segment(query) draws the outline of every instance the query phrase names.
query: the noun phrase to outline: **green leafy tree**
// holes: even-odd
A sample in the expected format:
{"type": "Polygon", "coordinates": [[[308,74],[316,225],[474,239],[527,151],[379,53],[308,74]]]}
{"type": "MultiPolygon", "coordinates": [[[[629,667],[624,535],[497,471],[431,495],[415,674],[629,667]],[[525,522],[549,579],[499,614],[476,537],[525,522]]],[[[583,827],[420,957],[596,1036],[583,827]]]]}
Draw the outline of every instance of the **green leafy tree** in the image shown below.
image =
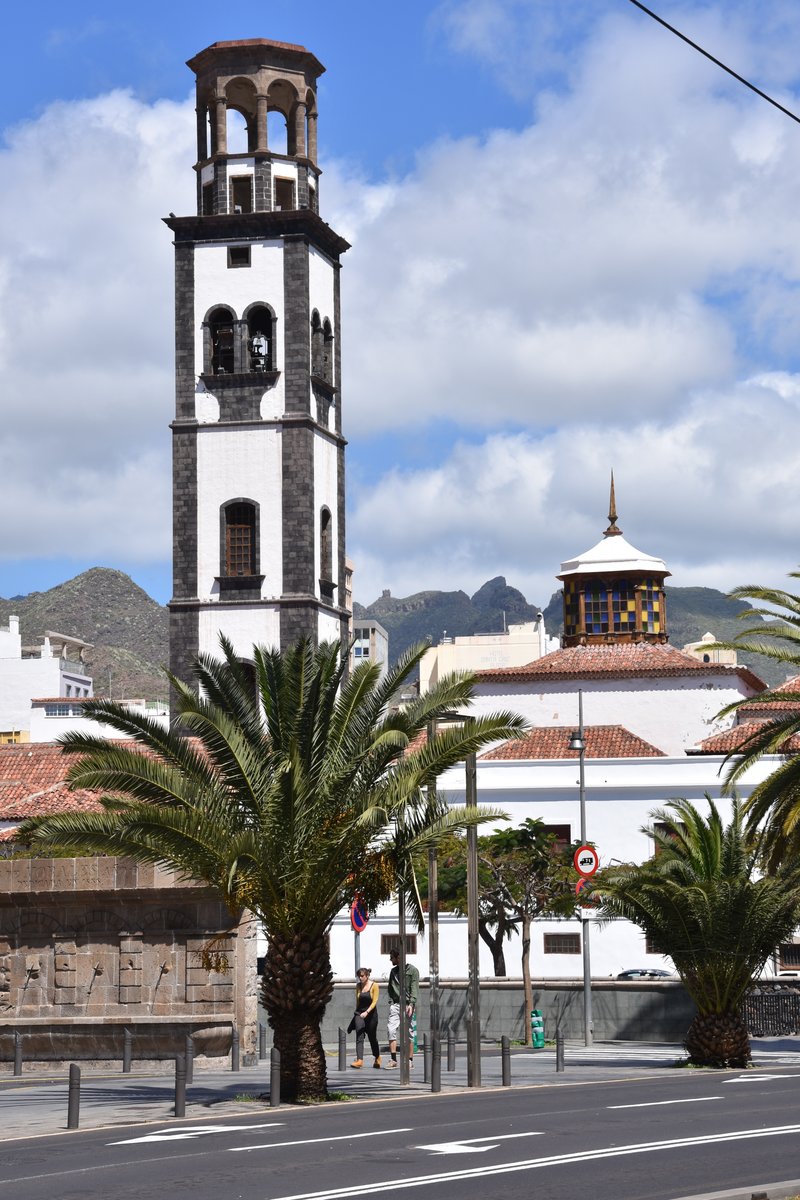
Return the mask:
{"type": "MultiPolygon", "coordinates": [[[[765,755],[780,755],[782,759],[767,778],[754,787],[744,806],[752,828],[764,827],[763,851],[767,868],[772,869],[784,858],[797,857],[800,852],[800,757],[796,752],[788,753],[792,738],[800,733],[800,692],[783,688],[767,690],[758,696],[759,705],[774,709],[774,715],[756,725],[727,757],[726,789],[730,791],[749,768],[765,755]]],[[[800,597],[785,590],[748,585],[733,589],[731,597],[756,601],[756,606],[741,614],[742,619],[757,618],[756,624],[745,630],[724,647],[763,655],[784,666],[790,676],[800,675],[800,597]]],[[[747,698],[728,706],[719,716],[726,715],[753,701],[747,698]]],[[[789,578],[800,578],[800,572],[791,572],[789,578]]]]}
{"type": "MultiPolygon", "coordinates": [[[[532,989],[530,963],[531,928],[533,921],[542,916],[572,916],[576,909],[575,874],[572,862],[573,847],[563,847],[540,819],[528,818],[516,829],[502,829],[478,838],[478,933],[492,953],[495,976],[506,976],[505,943],[518,928],[521,932],[521,964],[527,1012],[532,1008],[532,989]]],[[[463,915],[467,913],[466,842],[462,835],[444,845],[439,868],[439,896],[443,908],[449,908],[463,915]]],[[[419,878],[427,883],[427,862],[418,861],[419,878]]],[[[530,1043],[530,1030],[526,1023],[526,1037],[530,1043]]]]}
{"type": "MultiPolygon", "coordinates": [[[[545,916],[569,916],[574,914],[576,906],[575,877],[570,850],[560,846],[541,820],[528,818],[517,828],[500,830],[479,839],[479,863],[485,877],[487,909],[496,914],[495,935],[505,935],[508,929],[519,928],[521,933],[521,961],[526,1014],[531,1011],[533,1004],[530,960],[531,928],[535,919],[545,916]]],[[[531,1028],[526,1018],[525,1025],[526,1044],[531,1045],[531,1028]]]]}
{"type": "Polygon", "coordinates": [[[637,924],[659,951],[671,957],[697,1010],[684,1042],[691,1062],[698,1065],[743,1067],[751,1060],[747,1029],[740,1011],[742,999],[778,943],[793,931],[800,913],[800,871],[792,864],[765,876],[757,873],[762,839],[746,834],[740,802],[734,798],[731,822],[726,826],[711,799],[707,819],[687,800],[678,800],[652,814],[653,827],[642,830],[655,839],[656,853],[648,862],[607,867],[596,878],[601,901],[601,920],[623,918],[637,924]]]}
{"type": "Polygon", "coordinates": [[[381,682],[378,667],[364,662],[347,677],[346,660],[334,643],[316,647],[304,640],[282,652],[254,648],[255,682],[223,638],[221,659],[201,654],[194,668],[197,690],[171,678],[180,733],[108,700],[87,703],[87,714],[134,740],[124,743],[76,732],[64,736],[64,749],[76,756],[67,776],[72,787],[101,791],[103,811],[61,814],[25,822],[19,836],[41,851],[63,848],[129,857],[174,868],[180,876],[208,882],[222,897],[235,920],[247,908],[262,921],[268,938],[262,995],[281,1060],[282,1093],[289,1099],[315,1099],[326,1095],[326,1071],[319,1024],[333,989],[326,935],[335,916],[359,889],[370,909],[390,896],[399,868],[414,851],[456,830],[503,814],[451,812],[426,789],[444,771],[488,743],[520,733],[524,722],[511,713],[480,717],[464,726],[446,726],[430,741],[422,736],[430,720],[462,709],[472,699],[473,677],[465,672],[448,677],[401,712],[388,710],[389,698],[416,668],[425,647],[410,652],[381,682]]]}

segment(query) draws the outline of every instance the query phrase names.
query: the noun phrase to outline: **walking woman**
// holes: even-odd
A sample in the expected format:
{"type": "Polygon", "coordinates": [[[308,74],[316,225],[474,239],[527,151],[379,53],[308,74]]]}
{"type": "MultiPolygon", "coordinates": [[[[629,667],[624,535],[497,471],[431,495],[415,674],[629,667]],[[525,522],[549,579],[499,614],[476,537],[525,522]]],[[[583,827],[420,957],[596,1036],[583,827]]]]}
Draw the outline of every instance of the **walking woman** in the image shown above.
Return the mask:
{"type": "Polygon", "coordinates": [[[377,983],[370,981],[371,970],[367,968],[360,968],[357,973],[356,996],[356,1007],[348,1031],[356,1030],[356,1057],[350,1066],[360,1069],[363,1065],[363,1052],[365,1036],[368,1037],[374,1060],[373,1067],[380,1070],[381,1064],[380,1049],[377,1036],[378,1021],[377,1010],[379,987],[377,983]]]}

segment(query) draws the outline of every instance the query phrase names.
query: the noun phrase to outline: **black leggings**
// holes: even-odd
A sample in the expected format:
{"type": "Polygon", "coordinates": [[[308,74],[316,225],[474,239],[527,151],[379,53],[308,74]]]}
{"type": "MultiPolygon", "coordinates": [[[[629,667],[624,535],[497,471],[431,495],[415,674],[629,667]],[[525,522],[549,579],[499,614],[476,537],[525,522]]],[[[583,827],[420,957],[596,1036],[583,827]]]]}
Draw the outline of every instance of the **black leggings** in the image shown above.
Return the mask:
{"type": "Polygon", "coordinates": [[[356,1058],[360,1060],[363,1056],[365,1036],[369,1039],[370,1048],[374,1057],[379,1057],[380,1053],[380,1049],[377,1034],[378,1022],[377,1009],[374,1009],[364,1017],[364,1028],[356,1033],[356,1058]]]}

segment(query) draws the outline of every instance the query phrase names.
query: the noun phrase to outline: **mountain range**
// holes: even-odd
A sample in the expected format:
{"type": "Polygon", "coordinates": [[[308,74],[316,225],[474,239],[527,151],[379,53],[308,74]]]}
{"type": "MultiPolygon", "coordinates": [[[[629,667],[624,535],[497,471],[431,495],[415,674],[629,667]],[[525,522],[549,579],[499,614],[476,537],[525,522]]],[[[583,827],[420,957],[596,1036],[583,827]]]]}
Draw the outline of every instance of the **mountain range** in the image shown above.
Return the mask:
{"type": "MultiPolygon", "coordinates": [[[[0,621],[6,625],[11,614],[19,616],[23,645],[36,645],[47,630],[78,637],[94,644],[87,656],[96,694],[124,698],[167,699],[169,689],[163,670],[169,659],[168,611],[123,573],[109,568],[93,568],[52,589],[0,601],[0,621]]],[[[545,607],[532,604],[500,575],[488,581],[471,596],[463,591],[424,591],[401,599],[386,592],[369,606],[354,605],[355,618],[374,618],[389,632],[392,661],[414,643],[427,640],[437,643],[442,637],[501,631],[507,625],[531,620],[543,611],[548,634],[559,635],[561,622],[561,595],[556,592],[545,607]]],[[[749,606],[712,588],[667,588],[667,616],[671,644],[679,648],[711,631],[719,640],[729,640],[744,627],[736,617],[749,606]]],[[[786,678],[786,669],[751,654],[745,660],[766,683],[775,684],[786,678]]]]}

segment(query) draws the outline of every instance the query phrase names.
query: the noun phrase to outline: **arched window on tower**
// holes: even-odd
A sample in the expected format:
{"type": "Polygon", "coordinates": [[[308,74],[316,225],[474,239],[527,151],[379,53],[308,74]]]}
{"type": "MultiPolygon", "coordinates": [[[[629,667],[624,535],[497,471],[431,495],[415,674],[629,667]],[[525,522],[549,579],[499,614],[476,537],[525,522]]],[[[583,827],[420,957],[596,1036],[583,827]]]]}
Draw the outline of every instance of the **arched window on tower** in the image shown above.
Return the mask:
{"type": "Polygon", "coordinates": [[[251,149],[252,137],[250,130],[250,123],[246,114],[240,108],[232,106],[229,101],[226,112],[227,130],[227,153],[232,154],[245,154],[251,149]]]}
{"type": "Polygon", "coordinates": [[[322,373],[324,350],[324,338],[322,322],[318,311],[314,309],[311,315],[311,374],[322,379],[322,373]]]}
{"type": "Polygon", "coordinates": [[[287,131],[287,121],[285,113],[277,109],[270,107],[267,116],[268,144],[271,152],[282,155],[287,155],[288,136],[287,131]]]}
{"type": "Polygon", "coordinates": [[[330,510],[324,506],[320,512],[320,595],[322,599],[332,602],[334,589],[333,574],[332,517],[330,510]]]}
{"type": "Polygon", "coordinates": [[[225,308],[219,308],[212,311],[208,319],[208,325],[210,337],[211,361],[211,373],[216,375],[233,373],[235,368],[234,363],[234,324],[232,312],[225,308]]]}
{"type": "Polygon", "coordinates": [[[333,376],[333,333],[330,320],[326,317],[322,329],[323,337],[322,368],[319,374],[326,382],[332,386],[334,381],[333,376]]]}
{"type": "Polygon", "coordinates": [[[252,372],[267,372],[275,370],[274,346],[275,342],[275,317],[270,307],[264,304],[254,304],[246,311],[247,329],[247,354],[248,370],[252,372]]]}
{"type": "Polygon", "coordinates": [[[257,573],[256,538],[256,505],[251,502],[238,500],[228,504],[223,508],[224,531],[224,558],[222,574],[229,578],[252,576],[257,573]]]}

